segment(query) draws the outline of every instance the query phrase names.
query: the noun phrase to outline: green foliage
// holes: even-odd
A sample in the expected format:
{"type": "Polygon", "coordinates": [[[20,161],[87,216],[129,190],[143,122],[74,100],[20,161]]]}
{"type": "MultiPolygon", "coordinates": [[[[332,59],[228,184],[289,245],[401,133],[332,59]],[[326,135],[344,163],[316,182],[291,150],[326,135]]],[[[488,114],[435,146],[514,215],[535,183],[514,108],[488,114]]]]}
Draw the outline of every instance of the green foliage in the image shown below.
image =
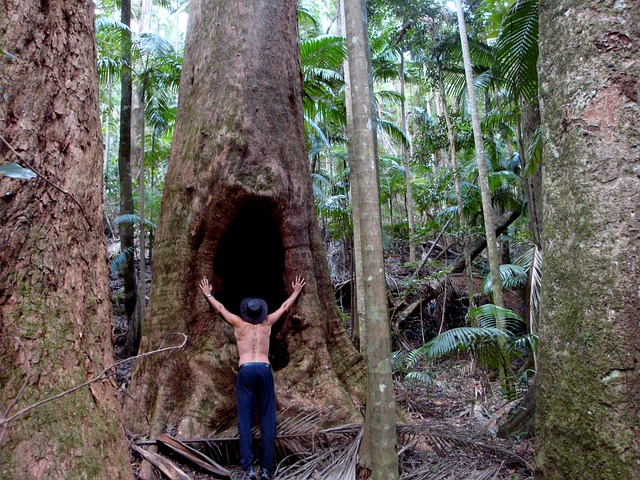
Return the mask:
{"type": "MultiPolygon", "coordinates": [[[[521,288],[526,284],[527,278],[527,273],[523,267],[519,265],[507,264],[502,264],[500,267],[500,277],[503,290],[504,289],[516,289],[521,288]]],[[[489,273],[484,279],[482,288],[484,293],[488,295],[492,290],[492,285],[491,276],[489,273]]]]}
{"type": "Polygon", "coordinates": [[[486,366],[495,367],[504,362],[505,358],[501,343],[511,340],[511,334],[497,328],[469,327],[460,327],[443,332],[419,348],[407,353],[405,359],[407,367],[411,367],[420,361],[425,361],[443,357],[451,354],[469,351],[477,356],[486,366]]]}
{"type": "Polygon", "coordinates": [[[523,318],[516,313],[508,309],[491,304],[486,304],[469,311],[467,315],[471,319],[473,323],[479,324],[483,328],[494,328],[510,334],[515,334],[520,331],[524,325],[523,318]]]}
{"type": "MultiPolygon", "coordinates": [[[[114,221],[115,224],[119,224],[123,223],[125,224],[140,225],[140,216],[136,214],[125,214],[117,217],[114,221]]],[[[154,230],[158,227],[156,224],[146,219],[145,218],[144,223],[147,228],[154,230]]]]}
{"type": "Polygon", "coordinates": [[[114,255],[110,260],[110,264],[109,264],[112,275],[120,272],[120,271],[135,254],[135,247],[130,247],[114,255]]]}
{"type": "Polygon", "coordinates": [[[496,44],[496,53],[500,67],[499,71],[513,99],[522,99],[528,102],[537,100],[537,70],[538,48],[538,0],[520,0],[515,3],[502,23],[502,28],[496,44]]]}

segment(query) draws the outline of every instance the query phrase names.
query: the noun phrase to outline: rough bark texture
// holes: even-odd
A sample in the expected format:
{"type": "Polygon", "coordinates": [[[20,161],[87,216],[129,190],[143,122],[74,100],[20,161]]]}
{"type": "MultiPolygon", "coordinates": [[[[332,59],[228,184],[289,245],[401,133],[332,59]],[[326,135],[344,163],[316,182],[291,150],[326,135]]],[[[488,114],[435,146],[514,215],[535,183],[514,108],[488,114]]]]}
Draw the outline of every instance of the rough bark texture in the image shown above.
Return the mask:
{"type": "Polygon", "coordinates": [[[640,392],[639,364],[640,260],[640,149],[639,112],[640,80],[640,10],[637,2],[558,0],[544,0],[540,8],[541,59],[539,70],[544,151],[543,170],[544,209],[544,256],[542,311],[540,326],[539,383],[536,448],[537,479],[582,478],[621,479],[640,478],[640,452],[638,444],[640,392]]]}
{"type": "MultiPolygon", "coordinates": [[[[107,258],[102,236],[102,146],[99,121],[93,3],[56,0],[42,1],[15,0],[2,2],[0,21],[2,48],[13,56],[1,55],[0,133],[21,156],[53,183],[72,194],[78,202],[39,178],[27,182],[0,176],[0,386],[3,412],[14,401],[18,401],[9,414],[91,379],[114,361],[110,338],[111,310],[107,280],[107,258]]],[[[15,479],[58,478],[132,478],[126,441],[114,381],[106,380],[39,407],[9,423],[0,448],[0,477],[15,479]]],[[[0,148],[0,163],[16,161],[16,157],[4,143],[0,148]]]]}
{"type": "Polygon", "coordinates": [[[262,296],[272,311],[285,300],[296,273],[306,278],[307,285],[290,314],[276,323],[271,343],[271,361],[275,374],[278,415],[293,415],[326,407],[333,409],[332,424],[362,420],[355,404],[363,403],[364,373],[362,361],[339,322],[325,256],[315,218],[310,174],[304,144],[300,67],[297,41],[296,0],[191,1],[177,121],[158,229],[149,312],[143,331],[142,351],[156,348],[171,332],[182,331],[190,337],[187,350],[162,359],[152,357],[136,366],[127,409],[130,428],[137,432],[177,429],[180,437],[201,436],[236,428],[235,379],[238,359],[232,328],[215,315],[196,286],[203,275],[211,279],[216,297],[237,314],[241,297],[262,296]]]}
{"type": "Polygon", "coordinates": [[[391,340],[382,241],[382,232],[379,187],[379,170],[377,150],[376,119],[374,111],[373,88],[365,2],[361,0],[345,0],[345,14],[353,122],[349,140],[352,185],[357,192],[358,211],[360,218],[360,241],[366,322],[366,355],[368,386],[367,391],[366,419],[362,450],[366,466],[371,468],[373,480],[390,480],[398,478],[398,458],[396,450],[395,396],[391,374],[391,340]]]}

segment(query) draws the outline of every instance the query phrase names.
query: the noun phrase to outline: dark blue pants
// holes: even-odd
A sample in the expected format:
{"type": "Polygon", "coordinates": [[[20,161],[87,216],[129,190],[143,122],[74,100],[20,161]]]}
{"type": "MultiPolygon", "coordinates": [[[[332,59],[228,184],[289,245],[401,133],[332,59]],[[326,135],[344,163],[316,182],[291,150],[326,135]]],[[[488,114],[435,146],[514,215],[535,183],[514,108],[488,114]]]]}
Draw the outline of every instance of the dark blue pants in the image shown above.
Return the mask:
{"type": "Polygon", "coordinates": [[[269,364],[258,362],[253,363],[246,363],[240,366],[237,377],[237,390],[238,422],[240,442],[240,464],[245,471],[252,465],[254,458],[252,442],[252,422],[255,410],[258,409],[262,434],[260,464],[263,471],[273,472],[276,419],[276,413],[273,375],[269,364]]]}

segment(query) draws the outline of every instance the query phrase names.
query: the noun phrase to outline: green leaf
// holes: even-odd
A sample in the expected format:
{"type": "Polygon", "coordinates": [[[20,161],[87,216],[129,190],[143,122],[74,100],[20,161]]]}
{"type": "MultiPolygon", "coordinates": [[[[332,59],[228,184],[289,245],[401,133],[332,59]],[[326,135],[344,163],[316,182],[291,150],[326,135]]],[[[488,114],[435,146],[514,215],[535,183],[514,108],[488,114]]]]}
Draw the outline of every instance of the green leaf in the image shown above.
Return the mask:
{"type": "Polygon", "coordinates": [[[516,332],[524,323],[523,318],[516,313],[508,309],[491,304],[486,304],[469,311],[468,314],[469,317],[477,320],[482,328],[496,328],[504,332],[516,332]]]}
{"type": "MultiPolygon", "coordinates": [[[[126,224],[139,225],[140,221],[140,216],[136,214],[123,214],[115,219],[114,222],[116,224],[124,223],[126,224]]],[[[156,224],[146,219],[144,222],[146,227],[154,230],[158,227],[156,224]]]]}
{"type": "Polygon", "coordinates": [[[6,176],[11,178],[22,179],[32,179],[38,176],[32,170],[21,167],[18,163],[8,163],[10,164],[0,165],[0,173],[6,176]]]}

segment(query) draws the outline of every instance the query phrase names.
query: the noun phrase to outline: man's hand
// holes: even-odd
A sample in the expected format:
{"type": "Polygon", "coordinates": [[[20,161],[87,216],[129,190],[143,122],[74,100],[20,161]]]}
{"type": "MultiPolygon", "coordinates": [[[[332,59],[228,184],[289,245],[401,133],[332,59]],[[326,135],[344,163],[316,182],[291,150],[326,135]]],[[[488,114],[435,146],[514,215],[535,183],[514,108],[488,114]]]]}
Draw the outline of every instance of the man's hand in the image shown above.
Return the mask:
{"type": "Polygon", "coordinates": [[[209,283],[206,277],[205,277],[200,281],[199,286],[204,295],[208,297],[210,294],[211,296],[212,287],[209,283]]]}
{"type": "Polygon", "coordinates": [[[296,280],[292,282],[292,287],[294,291],[299,293],[302,289],[306,283],[302,276],[296,276],[296,280]]]}

